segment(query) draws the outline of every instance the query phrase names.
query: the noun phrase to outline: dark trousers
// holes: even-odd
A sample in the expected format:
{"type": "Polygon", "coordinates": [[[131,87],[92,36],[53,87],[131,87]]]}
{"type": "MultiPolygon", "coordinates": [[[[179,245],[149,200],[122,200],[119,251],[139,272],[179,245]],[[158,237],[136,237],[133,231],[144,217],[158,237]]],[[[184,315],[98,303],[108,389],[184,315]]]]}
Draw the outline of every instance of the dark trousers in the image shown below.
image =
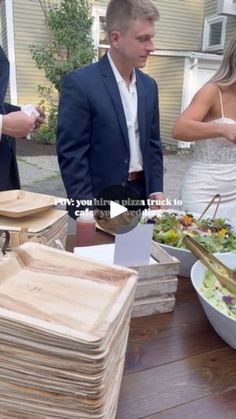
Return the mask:
{"type": "Polygon", "coordinates": [[[0,143],[0,191],[4,191],[14,189],[20,189],[20,182],[17,163],[16,156],[15,143],[15,139],[3,134],[0,143]]]}
{"type": "Polygon", "coordinates": [[[143,175],[143,177],[137,180],[127,182],[127,187],[129,192],[130,198],[134,200],[138,200],[139,202],[135,203],[134,208],[131,209],[135,209],[133,210],[139,209],[142,211],[147,208],[148,208],[146,196],[145,180],[143,175]]]}

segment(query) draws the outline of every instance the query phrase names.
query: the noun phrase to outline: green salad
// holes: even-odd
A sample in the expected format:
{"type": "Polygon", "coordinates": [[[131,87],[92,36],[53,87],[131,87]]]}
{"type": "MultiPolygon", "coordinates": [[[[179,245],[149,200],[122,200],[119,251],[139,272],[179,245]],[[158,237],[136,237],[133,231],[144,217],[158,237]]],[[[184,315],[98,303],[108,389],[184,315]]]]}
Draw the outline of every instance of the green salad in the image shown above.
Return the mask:
{"type": "Polygon", "coordinates": [[[236,294],[231,293],[225,288],[224,288],[212,273],[208,271],[205,275],[200,291],[211,304],[218,309],[223,313],[228,315],[233,318],[236,318],[236,294]]]}
{"type": "Polygon", "coordinates": [[[153,240],[167,245],[179,248],[186,248],[183,242],[183,238],[187,234],[193,237],[201,244],[211,252],[221,252],[236,251],[236,234],[231,225],[227,224],[226,220],[219,218],[213,220],[209,219],[202,219],[199,221],[190,213],[183,214],[164,212],[161,216],[147,217],[143,219],[143,223],[153,223],[154,227],[153,240]]]}

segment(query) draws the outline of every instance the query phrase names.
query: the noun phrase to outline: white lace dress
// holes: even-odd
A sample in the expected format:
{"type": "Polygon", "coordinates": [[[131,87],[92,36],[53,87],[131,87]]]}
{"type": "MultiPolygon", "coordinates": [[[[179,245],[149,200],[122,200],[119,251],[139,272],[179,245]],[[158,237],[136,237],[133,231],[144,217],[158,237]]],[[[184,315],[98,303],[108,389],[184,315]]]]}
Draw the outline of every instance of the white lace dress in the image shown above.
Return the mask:
{"type": "MultiPolygon", "coordinates": [[[[214,195],[220,193],[222,196],[222,201],[217,212],[217,216],[226,216],[226,214],[232,207],[236,207],[236,145],[222,137],[217,138],[195,141],[194,162],[187,172],[183,180],[181,188],[181,198],[183,202],[182,209],[192,212],[200,213],[203,211],[214,195]]],[[[211,122],[213,123],[236,123],[236,121],[224,117],[211,122]]],[[[207,213],[209,217],[214,211],[214,205],[207,213]]],[[[223,114],[223,106],[222,108],[222,116],[223,114]]]]}

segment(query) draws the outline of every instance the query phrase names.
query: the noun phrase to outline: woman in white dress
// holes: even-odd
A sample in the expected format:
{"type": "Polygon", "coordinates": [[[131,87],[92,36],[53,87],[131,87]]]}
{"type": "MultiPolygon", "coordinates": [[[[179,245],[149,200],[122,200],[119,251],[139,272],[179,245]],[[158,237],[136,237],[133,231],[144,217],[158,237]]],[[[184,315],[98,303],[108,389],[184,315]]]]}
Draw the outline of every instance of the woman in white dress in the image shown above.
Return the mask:
{"type": "MultiPolygon", "coordinates": [[[[220,67],[211,80],[198,91],[190,104],[177,120],[173,128],[172,134],[174,138],[184,141],[195,141],[194,160],[192,165],[187,172],[184,178],[181,189],[181,198],[183,202],[183,209],[192,212],[202,212],[214,195],[218,193],[222,195],[222,200],[216,216],[224,216],[229,215],[230,208],[236,207],[236,32],[226,50],[220,67]]],[[[210,212],[213,213],[214,209],[213,205],[210,212]]],[[[207,215],[212,215],[208,211],[207,215]]]]}

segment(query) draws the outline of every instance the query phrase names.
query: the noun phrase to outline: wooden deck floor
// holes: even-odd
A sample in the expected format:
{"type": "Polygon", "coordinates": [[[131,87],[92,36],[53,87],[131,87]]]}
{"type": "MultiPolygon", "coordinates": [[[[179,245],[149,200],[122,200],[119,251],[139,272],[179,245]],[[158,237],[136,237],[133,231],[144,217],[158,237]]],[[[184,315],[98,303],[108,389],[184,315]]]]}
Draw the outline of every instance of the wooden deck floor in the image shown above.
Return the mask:
{"type": "Polygon", "coordinates": [[[152,316],[132,320],[124,375],[118,408],[117,419],[137,419],[141,418],[160,419],[236,419],[236,352],[219,338],[208,322],[192,287],[190,279],[180,278],[175,311],[171,313],[152,316]]]}

